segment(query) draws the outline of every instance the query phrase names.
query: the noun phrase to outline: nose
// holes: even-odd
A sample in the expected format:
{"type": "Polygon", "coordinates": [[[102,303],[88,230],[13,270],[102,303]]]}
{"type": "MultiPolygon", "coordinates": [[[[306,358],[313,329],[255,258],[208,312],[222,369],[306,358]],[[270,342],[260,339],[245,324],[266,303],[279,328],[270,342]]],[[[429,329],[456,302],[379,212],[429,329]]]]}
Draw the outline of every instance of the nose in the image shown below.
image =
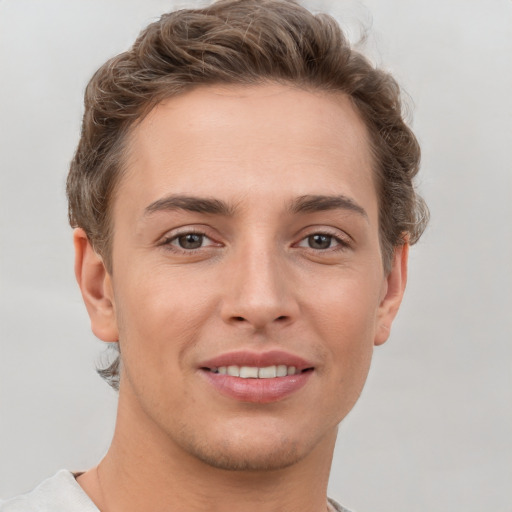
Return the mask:
{"type": "Polygon", "coordinates": [[[227,268],[221,312],[222,319],[229,324],[249,327],[257,331],[261,331],[271,327],[282,326],[292,323],[299,315],[299,306],[294,293],[294,282],[286,263],[286,257],[267,247],[252,251],[248,246],[246,251],[241,251],[227,264],[227,268]]]}

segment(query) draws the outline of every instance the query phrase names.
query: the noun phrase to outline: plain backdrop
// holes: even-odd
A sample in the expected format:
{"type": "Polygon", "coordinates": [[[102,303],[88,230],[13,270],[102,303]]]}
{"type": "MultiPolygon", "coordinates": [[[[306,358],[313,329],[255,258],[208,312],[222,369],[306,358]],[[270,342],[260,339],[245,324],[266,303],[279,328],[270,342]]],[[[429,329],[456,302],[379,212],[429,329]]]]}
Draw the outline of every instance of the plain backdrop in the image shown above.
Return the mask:
{"type": "MultiPolygon", "coordinates": [[[[389,342],[376,350],[370,377],[359,403],[341,425],[330,485],[331,495],[358,512],[512,512],[512,391],[511,387],[512,335],[512,4],[509,0],[366,0],[362,1],[308,2],[317,10],[327,9],[338,16],[354,41],[368,30],[365,51],[380,65],[393,72],[407,92],[415,130],[424,150],[419,187],[431,207],[432,221],[422,241],[411,251],[410,278],[405,300],[389,342]]],[[[74,279],[71,231],[67,224],[64,186],[67,168],[78,139],[84,86],[95,69],[111,56],[127,48],[142,27],[176,4],[161,0],[0,0],[0,496],[4,498],[27,490],[62,467],[77,471],[96,464],[108,447],[115,415],[116,395],[94,372],[104,346],[94,338],[74,279]]]]}

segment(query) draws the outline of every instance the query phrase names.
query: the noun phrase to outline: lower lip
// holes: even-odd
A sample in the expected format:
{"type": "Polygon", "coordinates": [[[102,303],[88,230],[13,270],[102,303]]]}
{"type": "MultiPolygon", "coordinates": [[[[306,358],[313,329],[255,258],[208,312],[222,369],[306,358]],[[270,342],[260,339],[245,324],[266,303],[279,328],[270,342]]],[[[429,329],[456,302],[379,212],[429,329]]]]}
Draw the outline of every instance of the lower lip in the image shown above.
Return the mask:
{"type": "Polygon", "coordinates": [[[295,393],[305,385],[313,373],[311,370],[294,375],[267,379],[245,378],[235,377],[223,374],[214,373],[206,370],[201,370],[201,372],[209,382],[217,391],[226,396],[243,402],[258,403],[269,403],[281,400],[295,393]]]}

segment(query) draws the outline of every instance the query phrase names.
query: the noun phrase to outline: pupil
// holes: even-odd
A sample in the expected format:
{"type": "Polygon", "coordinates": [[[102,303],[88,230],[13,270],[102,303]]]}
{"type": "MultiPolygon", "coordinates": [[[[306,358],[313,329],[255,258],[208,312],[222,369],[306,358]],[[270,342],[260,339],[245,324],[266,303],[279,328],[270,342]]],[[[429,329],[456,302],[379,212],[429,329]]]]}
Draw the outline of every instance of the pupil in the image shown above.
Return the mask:
{"type": "Polygon", "coordinates": [[[179,237],[178,241],[180,246],[185,249],[195,249],[201,247],[203,240],[203,236],[199,234],[190,233],[179,237]]]}
{"type": "Polygon", "coordinates": [[[318,234],[317,235],[313,235],[309,237],[309,245],[311,248],[320,249],[326,249],[330,247],[332,237],[328,235],[324,235],[318,234]]]}

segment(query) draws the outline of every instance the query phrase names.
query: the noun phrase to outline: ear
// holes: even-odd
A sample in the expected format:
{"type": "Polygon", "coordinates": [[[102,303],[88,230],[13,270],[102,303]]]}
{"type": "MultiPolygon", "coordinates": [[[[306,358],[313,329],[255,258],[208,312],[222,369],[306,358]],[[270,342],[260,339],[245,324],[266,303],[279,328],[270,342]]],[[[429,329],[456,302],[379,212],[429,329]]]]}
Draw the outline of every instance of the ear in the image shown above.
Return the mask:
{"type": "Polygon", "coordinates": [[[83,229],[76,228],[73,237],[75,252],[75,275],[82,294],[83,299],[90,318],[92,331],[101,341],[112,342],[118,341],[118,330],[115,312],[115,307],[111,277],[106,269],[102,259],[95,251],[83,229]]]}
{"type": "Polygon", "coordinates": [[[409,244],[405,244],[397,247],[395,249],[392,267],[390,272],[385,280],[380,303],[377,315],[377,323],[374,344],[379,345],[383,344],[389,337],[392,323],[398,312],[405,290],[407,279],[407,271],[409,244]]]}

